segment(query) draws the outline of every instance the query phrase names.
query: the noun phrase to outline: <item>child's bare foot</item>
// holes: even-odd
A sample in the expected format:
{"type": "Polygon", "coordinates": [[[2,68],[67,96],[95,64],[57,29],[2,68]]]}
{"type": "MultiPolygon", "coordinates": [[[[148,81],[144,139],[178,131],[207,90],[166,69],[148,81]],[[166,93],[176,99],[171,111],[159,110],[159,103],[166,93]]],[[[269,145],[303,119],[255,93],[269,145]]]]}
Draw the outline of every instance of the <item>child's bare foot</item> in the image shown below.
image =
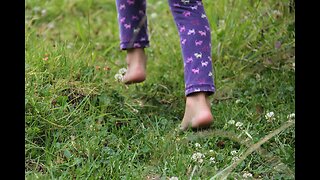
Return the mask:
{"type": "Polygon", "coordinates": [[[127,70],[125,75],[124,76],[123,81],[125,84],[129,84],[143,82],[146,78],[146,66],[147,56],[146,56],[143,48],[136,48],[132,49],[128,49],[127,51],[127,55],[126,59],[127,63],[127,70]]]}
{"type": "Polygon", "coordinates": [[[192,129],[199,128],[205,128],[210,126],[213,121],[213,117],[211,112],[209,99],[207,95],[203,92],[197,92],[199,93],[194,93],[190,95],[186,98],[186,103],[185,112],[180,128],[181,130],[185,130],[189,127],[194,128],[192,129]]]}

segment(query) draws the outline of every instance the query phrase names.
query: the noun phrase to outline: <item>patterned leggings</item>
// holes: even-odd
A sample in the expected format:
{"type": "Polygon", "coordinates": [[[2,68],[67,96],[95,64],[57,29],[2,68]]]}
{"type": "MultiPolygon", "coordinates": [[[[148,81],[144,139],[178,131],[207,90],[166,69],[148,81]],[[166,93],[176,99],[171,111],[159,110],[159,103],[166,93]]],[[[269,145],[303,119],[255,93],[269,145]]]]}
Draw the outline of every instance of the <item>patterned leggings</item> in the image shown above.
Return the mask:
{"type": "MultiPolygon", "coordinates": [[[[180,44],[182,51],[184,62],[184,64],[185,96],[195,92],[206,92],[210,95],[215,92],[215,88],[213,80],[211,52],[211,39],[210,28],[203,5],[201,0],[168,0],[172,14],[173,15],[180,38],[180,44]]],[[[147,30],[146,0],[116,0],[118,15],[118,20],[120,32],[120,49],[124,50],[132,48],[144,48],[149,46],[149,42],[147,30]]]]}

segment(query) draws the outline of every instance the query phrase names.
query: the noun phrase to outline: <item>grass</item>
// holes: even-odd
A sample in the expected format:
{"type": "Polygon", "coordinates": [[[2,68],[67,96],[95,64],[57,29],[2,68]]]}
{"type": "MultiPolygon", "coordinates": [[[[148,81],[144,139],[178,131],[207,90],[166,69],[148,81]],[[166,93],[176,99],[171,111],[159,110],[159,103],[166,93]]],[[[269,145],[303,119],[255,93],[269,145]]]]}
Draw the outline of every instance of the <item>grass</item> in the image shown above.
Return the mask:
{"type": "MultiPolygon", "coordinates": [[[[237,1],[223,0],[215,1],[203,0],[212,31],[212,45],[214,78],[217,91],[212,97],[212,111],[215,117],[215,121],[211,129],[203,132],[191,132],[179,133],[176,129],[183,116],[185,99],[184,94],[183,65],[178,34],[166,1],[149,0],[147,10],[151,47],[145,50],[148,55],[147,80],[141,84],[126,86],[117,82],[114,77],[120,68],[126,67],[125,54],[119,50],[118,28],[115,1],[59,0],[49,1],[27,0],[25,5],[25,174],[26,179],[167,179],[174,176],[184,179],[209,179],[233,163],[234,158],[239,157],[252,145],[288,121],[287,115],[295,112],[295,74],[293,64],[295,60],[295,14],[289,12],[289,0],[281,1],[272,0],[264,1],[237,1]],[[202,164],[194,162],[191,157],[196,151],[205,154],[202,164]],[[274,112],[275,119],[268,121],[264,116],[269,112],[274,112]],[[228,123],[230,119],[243,124],[240,128],[228,123]],[[210,163],[210,157],[215,157],[215,163],[210,163]],[[197,142],[202,147],[195,147],[197,142]],[[231,154],[235,149],[237,154],[231,154]]],[[[295,130],[294,126],[283,131],[262,145],[260,149],[247,156],[229,175],[229,179],[242,179],[245,172],[251,173],[255,179],[293,179],[295,168],[295,130]]]]}

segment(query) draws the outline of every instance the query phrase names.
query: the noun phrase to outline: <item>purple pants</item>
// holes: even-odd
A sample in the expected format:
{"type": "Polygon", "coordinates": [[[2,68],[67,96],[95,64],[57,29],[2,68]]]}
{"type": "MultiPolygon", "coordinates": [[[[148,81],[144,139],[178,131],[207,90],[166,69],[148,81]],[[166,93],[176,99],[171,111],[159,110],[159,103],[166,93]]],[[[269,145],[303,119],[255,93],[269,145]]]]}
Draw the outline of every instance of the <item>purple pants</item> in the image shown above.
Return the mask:
{"type": "MultiPolygon", "coordinates": [[[[172,14],[174,18],[180,37],[180,44],[182,51],[184,62],[184,64],[185,96],[195,92],[206,92],[210,95],[215,92],[215,88],[213,80],[211,52],[211,39],[210,28],[203,5],[201,0],[168,0],[172,14]]],[[[144,48],[149,46],[149,42],[147,30],[146,0],[116,0],[118,15],[118,19],[120,31],[120,49],[124,50],[132,48],[144,48]]]]}

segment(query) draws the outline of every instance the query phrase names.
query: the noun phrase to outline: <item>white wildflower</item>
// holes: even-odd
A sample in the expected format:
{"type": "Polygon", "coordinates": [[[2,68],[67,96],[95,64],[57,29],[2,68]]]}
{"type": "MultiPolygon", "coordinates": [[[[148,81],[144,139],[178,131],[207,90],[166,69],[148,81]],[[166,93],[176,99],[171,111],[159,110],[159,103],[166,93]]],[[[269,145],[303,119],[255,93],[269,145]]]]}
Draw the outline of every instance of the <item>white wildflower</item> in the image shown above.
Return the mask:
{"type": "Polygon", "coordinates": [[[164,3],[162,2],[164,1],[158,1],[156,4],[156,6],[158,6],[164,3]]]}
{"type": "Polygon", "coordinates": [[[205,155],[204,154],[197,152],[198,153],[194,153],[191,158],[192,160],[196,162],[201,163],[203,162],[203,159],[201,159],[205,157],[205,155]]]}
{"type": "Polygon", "coordinates": [[[151,13],[150,17],[153,19],[157,18],[158,14],[157,16],[157,13],[151,13]]]}
{"type": "Polygon", "coordinates": [[[295,113],[292,113],[288,115],[287,118],[288,120],[292,120],[295,119],[295,113]]]}
{"type": "Polygon", "coordinates": [[[282,14],[279,10],[275,10],[271,13],[273,13],[273,15],[277,16],[281,16],[282,14]]]}
{"type": "Polygon", "coordinates": [[[237,104],[241,103],[241,100],[239,99],[237,99],[235,103],[237,104]]]}
{"type": "Polygon", "coordinates": [[[41,15],[44,16],[47,14],[47,10],[45,9],[44,8],[41,12],[41,15]]]}
{"type": "Polygon", "coordinates": [[[178,180],[178,177],[170,177],[169,180],[178,180]]]}
{"type": "Polygon", "coordinates": [[[74,46],[73,43],[69,43],[66,47],[66,48],[70,49],[74,46]]]}
{"type": "Polygon", "coordinates": [[[117,74],[114,76],[117,81],[122,81],[123,77],[123,75],[121,74],[117,74]]]}
{"type": "Polygon", "coordinates": [[[208,160],[210,160],[210,163],[216,163],[215,160],[215,159],[216,158],[212,157],[208,160]]]}
{"type": "Polygon", "coordinates": [[[201,163],[199,164],[203,163],[203,159],[198,159],[198,163],[201,163]]]}
{"type": "Polygon", "coordinates": [[[228,124],[232,124],[231,125],[235,124],[235,121],[234,120],[230,120],[229,122],[228,120],[228,124]]]}
{"type": "Polygon", "coordinates": [[[236,129],[241,129],[243,125],[243,123],[242,122],[238,122],[234,125],[238,128],[236,129]]]}
{"type": "Polygon", "coordinates": [[[239,157],[236,156],[232,158],[233,163],[234,162],[239,160],[239,157]]]}
{"type": "Polygon", "coordinates": [[[268,121],[273,120],[275,119],[274,114],[274,112],[268,112],[265,116],[265,117],[268,121]]]}
{"type": "Polygon", "coordinates": [[[55,26],[56,25],[52,22],[48,24],[47,25],[48,30],[49,29],[53,29],[55,26]]]}
{"type": "Polygon", "coordinates": [[[128,71],[127,70],[126,68],[123,68],[119,69],[118,73],[119,71],[119,74],[124,74],[128,71]]]}
{"type": "Polygon", "coordinates": [[[293,70],[295,71],[295,62],[293,62],[292,65],[293,70]]]}
{"type": "Polygon", "coordinates": [[[243,178],[247,178],[252,177],[252,174],[247,172],[246,171],[243,175],[243,178]]]}
{"type": "Polygon", "coordinates": [[[215,151],[213,150],[209,150],[209,153],[213,153],[215,151]]]}
{"type": "Polygon", "coordinates": [[[40,7],[37,6],[33,8],[33,11],[36,13],[40,11],[40,7]]]}
{"type": "Polygon", "coordinates": [[[201,145],[199,143],[195,143],[195,147],[200,148],[201,148],[201,145]]]}
{"type": "Polygon", "coordinates": [[[238,153],[236,152],[238,151],[234,150],[230,152],[232,156],[236,155],[238,153]]]}

